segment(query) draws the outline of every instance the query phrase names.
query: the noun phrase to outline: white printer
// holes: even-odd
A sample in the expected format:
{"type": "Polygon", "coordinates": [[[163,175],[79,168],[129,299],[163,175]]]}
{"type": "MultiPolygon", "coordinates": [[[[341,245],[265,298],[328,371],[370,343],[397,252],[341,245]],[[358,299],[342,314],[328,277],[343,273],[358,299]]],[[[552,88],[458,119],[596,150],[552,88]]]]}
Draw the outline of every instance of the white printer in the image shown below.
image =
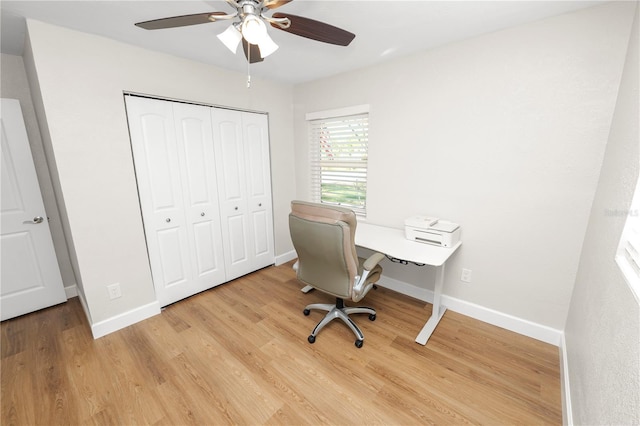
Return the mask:
{"type": "Polygon", "coordinates": [[[456,223],[440,220],[436,218],[422,215],[418,215],[405,219],[405,235],[407,239],[414,241],[436,245],[443,247],[453,247],[460,241],[460,226],[456,223]]]}

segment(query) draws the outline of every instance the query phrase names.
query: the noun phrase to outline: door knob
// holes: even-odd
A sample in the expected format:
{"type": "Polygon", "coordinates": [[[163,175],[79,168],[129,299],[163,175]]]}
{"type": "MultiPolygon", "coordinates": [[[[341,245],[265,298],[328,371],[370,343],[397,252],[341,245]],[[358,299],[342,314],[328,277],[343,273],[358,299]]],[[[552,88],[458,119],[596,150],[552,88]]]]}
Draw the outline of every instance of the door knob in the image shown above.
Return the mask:
{"type": "Polygon", "coordinates": [[[44,220],[44,218],[40,216],[35,216],[32,221],[26,221],[22,222],[25,224],[29,223],[33,223],[38,224],[43,222],[44,220]]]}
{"type": "Polygon", "coordinates": [[[166,218],[166,220],[164,220],[168,223],[172,221],[171,220],[170,218],[166,218]]]}

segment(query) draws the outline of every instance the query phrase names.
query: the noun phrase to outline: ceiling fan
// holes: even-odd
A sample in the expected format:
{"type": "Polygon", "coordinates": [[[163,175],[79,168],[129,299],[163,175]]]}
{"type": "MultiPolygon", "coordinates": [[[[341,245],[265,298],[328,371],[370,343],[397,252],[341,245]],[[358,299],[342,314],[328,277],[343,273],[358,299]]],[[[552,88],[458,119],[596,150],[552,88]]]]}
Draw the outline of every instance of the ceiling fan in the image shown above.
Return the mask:
{"type": "Polygon", "coordinates": [[[276,29],[285,31],[295,35],[335,45],[346,46],[355,38],[355,34],[331,25],[322,22],[299,16],[277,12],[269,16],[264,13],[293,1],[291,0],[226,0],[236,11],[228,14],[223,12],[210,12],[171,17],[136,23],[138,27],[149,30],[162,29],[193,25],[226,20],[235,20],[225,31],[217,36],[234,54],[241,40],[245,55],[249,63],[261,62],[266,57],[279,48],[268,35],[266,22],[276,29]]]}

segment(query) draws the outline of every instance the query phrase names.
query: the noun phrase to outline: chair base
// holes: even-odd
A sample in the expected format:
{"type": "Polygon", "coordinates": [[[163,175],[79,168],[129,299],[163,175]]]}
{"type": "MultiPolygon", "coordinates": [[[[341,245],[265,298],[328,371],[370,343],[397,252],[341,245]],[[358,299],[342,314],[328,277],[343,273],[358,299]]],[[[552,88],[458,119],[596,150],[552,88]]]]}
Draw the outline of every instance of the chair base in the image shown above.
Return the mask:
{"type": "Polygon", "coordinates": [[[365,313],[369,315],[369,319],[373,322],[376,318],[376,312],[373,308],[360,306],[361,307],[350,307],[344,306],[344,300],[340,298],[336,298],[336,304],[313,304],[307,305],[303,311],[305,315],[309,315],[311,309],[327,311],[325,317],[316,325],[308,339],[309,343],[314,343],[317,335],[320,331],[326,325],[335,319],[340,319],[352,330],[356,337],[355,345],[359,348],[363,345],[364,336],[358,326],[353,322],[349,316],[351,314],[365,313]]]}

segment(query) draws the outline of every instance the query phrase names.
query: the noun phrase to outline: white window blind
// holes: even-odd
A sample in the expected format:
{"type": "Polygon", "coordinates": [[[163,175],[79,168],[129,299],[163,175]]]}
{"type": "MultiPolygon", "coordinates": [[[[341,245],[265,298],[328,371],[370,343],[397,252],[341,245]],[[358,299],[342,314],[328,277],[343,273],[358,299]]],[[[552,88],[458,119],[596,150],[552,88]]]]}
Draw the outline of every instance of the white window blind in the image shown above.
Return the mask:
{"type": "Polygon", "coordinates": [[[368,152],[368,113],[317,119],[309,121],[310,160],[311,174],[311,196],[313,201],[343,206],[352,209],[357,215],[366,215],[367,166],[368,152]]]}
{"type": "Polygon", "coordinates": [[[622,212],[617,210],[609,213],[612,214],[626,214],[627,218],[617,251],[616,260],[637,301],[640,302],[640,180],[636,187],[631,208],[628,212],[622,212]]]}

